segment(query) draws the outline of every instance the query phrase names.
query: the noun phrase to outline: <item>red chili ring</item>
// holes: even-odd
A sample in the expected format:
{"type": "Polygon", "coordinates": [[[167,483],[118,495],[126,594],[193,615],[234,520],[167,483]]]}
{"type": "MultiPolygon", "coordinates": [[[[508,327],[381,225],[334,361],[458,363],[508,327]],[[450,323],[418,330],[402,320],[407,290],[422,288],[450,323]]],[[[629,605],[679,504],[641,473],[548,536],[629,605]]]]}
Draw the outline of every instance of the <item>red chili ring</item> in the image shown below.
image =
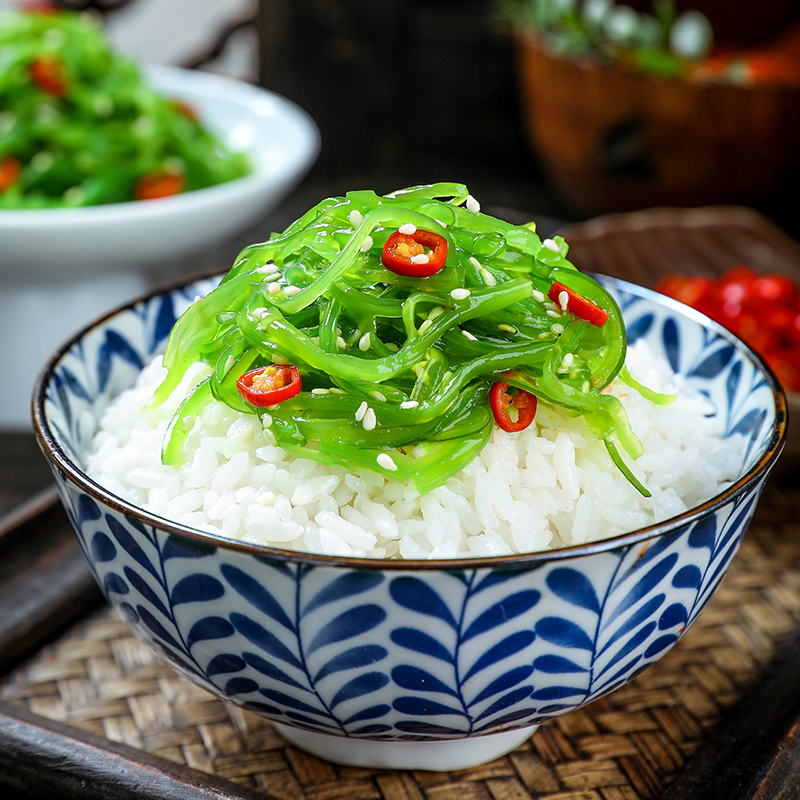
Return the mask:
{"type": "Polygon", "coordinates": [[[492,412],[496,422],[501,429],[507,432],[518,432],[528,427],[534,419],[538,403],[536,396],[524,390],[518,389],[512,397],[507,391],[508,384],[501,382],[495,382],[490,389],[489,397],[492,412]],[[512,405],[517,411],[517,419],[515,420],[510,417],[507,410],[512,405]]]}

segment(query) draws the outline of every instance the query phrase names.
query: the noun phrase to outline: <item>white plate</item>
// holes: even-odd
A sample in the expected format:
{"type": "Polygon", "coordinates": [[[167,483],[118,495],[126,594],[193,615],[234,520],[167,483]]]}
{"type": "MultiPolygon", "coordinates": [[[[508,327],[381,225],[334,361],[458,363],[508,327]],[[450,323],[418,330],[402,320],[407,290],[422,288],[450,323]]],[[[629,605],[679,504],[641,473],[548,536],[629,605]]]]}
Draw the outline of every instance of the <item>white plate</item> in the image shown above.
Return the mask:
{"type": "Polygon", "coordinates": [[[320,142],[316,125],[304,111],[280,96],[246,83],[216,75],[167,67],[150,67],[145,72],[152,85],[166,95],[186,100],[196,108],[204,124],[233,149],[249,154],[254,173],[221,185],[153,201],[123,203],[75,209],[0,210],[0,357],[5,377],[0,383],[0,429],[30,429],[30,394],[39,364],[60,342],[102,312],[144,292],[151,285],[146,267],[190,256],[246,230],[283,199],[316,160],[320,142]]]}
{"type": "Polygon", "coordinates": [[[146,78],[160,93],[189,101],[198,111],[202,122],[232,149],[248,153],[254,170],[253,174],[220,185],[154,201],[122,203],[74,209],[0,210],[0,276],[29,271],[43,274],[86,274],[92,271],[146,266],[167,259],[191,255],[240,232],[276,205],[310,168],[317,156],[320,142],[317,127],[307,113],[286,99],[258,87],[210,73],[167,67],[150,67],[144,70],[146,78]]]}

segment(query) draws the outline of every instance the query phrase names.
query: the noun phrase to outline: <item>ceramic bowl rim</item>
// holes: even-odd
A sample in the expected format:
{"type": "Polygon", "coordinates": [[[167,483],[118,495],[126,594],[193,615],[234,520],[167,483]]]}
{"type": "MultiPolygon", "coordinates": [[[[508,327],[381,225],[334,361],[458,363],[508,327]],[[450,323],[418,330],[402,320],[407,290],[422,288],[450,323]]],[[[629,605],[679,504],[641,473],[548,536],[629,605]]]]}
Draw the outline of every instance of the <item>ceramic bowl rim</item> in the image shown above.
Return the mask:
{"type": "Polygon", "coordinates": [[[228,270],[216,270],[199,275],[186,277],[154,289],[103,314],[82,328],[56,350],[39,372],[33,389],[32,406],[33,425],[38,444],[49,461],[74,484],[103,505],[162,532],[210,547],[239,552],[271,561],[364,570],[417,571],[449,571],[486,568],[513,569],[529,568],[549,562],[573,559],[623,548],[673,533],[722,507],[747,491],[772,469],[785,444],[788,418],[786,395],[772,370],[757,353],[728,330],[694,309],[650,289],[615,277],[600,275],[596,277],[622,290],[659,303],[711,329],[754,361],[763,373],[771,390],[776,411],[771,440],[760,458],[748,471],[724,491],[681,514],[664,521],[613,537],[557,549],[521,554],[470,558],[394,560],[347,556],[334,556],[293,551],[270,546],[242,542],[194,529],[146,511],[116,496],[93,480],[67,456],[51,431],[45,411],[45,395],[57,365],[65,354],[90,331],[102,325],[116,315],[155,298],[194,283],[224,275],[228,270]]]}

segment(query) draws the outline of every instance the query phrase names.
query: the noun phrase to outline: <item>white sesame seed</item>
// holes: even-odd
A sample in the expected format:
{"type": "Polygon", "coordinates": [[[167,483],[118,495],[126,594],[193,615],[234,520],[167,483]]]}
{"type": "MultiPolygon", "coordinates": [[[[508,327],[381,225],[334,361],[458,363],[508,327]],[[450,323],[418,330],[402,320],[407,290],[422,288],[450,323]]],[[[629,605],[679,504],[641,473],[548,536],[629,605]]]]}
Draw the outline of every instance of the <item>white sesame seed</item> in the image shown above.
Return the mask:
{"type": "Polygon", "coordinates": [[[336,341],[336,345],[338,349],[346,349],[347,345],[347,344],[343,337],[341,336],[337,336],[336,341]]]}
{"type": "Polygon", "coordinates": [[[552,309],[547,309],[546,313],[549,317],[554,318],[558,318],[562,315],[559,312],[552,309]]]}
{"type": "Polygon", "coordinates": [[[251,313],[252,317],[259,319],[263,319],[270,311],[265,307],[260,307],[255,309],[251,313]]]}
{"type": "Polygon", "coordinates": [[[550,338],[551,334],[550,332],[545,331],[538,334],[537,339],[545,339],[550,338]]]}
{"type": "Polygon", "coordinates": [[[398,468],[392,458],[386,453],[380,453],[377,457],[377,461],[378,465],[388,470],[392,471],[396,471],[398,468]]]}
{"type": "Polygon", "coordinates": [[[563,325],[559,323],[554,323],[551,327],[551,331],[555,334],[559,334],[563,333],[564,329],[563,325]]]}
{"type": "Polygon", "coordinates": [[[481,264],[476,257],[470,255],[469,260],[469,261],[472,266],[477,269],[481,269],[481,264]]]}
{"type": "Polygon", "coordinates": [[[114,107],[112,99],[106,95],[101,95],[94,100],[93,105],[93,109],[98,116],[105,117],[110,116],[113,111],[114,107]]]}
{"type": "Polygon", "coordinates": [[[365,401],[363,401],[358,408],[355,413],[355,421],[362,421],[368,409],[368,403],[365,401]]]}
{"type": "Polygon", "coordinates": [[[56,159],[49,153],[42,152],[36,154],[31,160],[31,166],[38,172],[43,172],[51,167],[56,159]]]}
{"type": "Polygon", "coordinates": [[[502,323],[497,326],[499,330],[505,332],[515,334],[513,333],[517,333],[517,329],[513,326],[505,323],[502,323]]]}
{"type": "Polygon", "coordinates": [[[266,428],[270,427],[273,423],[273,419],[271,415],[264,413],[263,412],[260,416],[262,427],[266,428]]]}
{"type": "Polygon", "coordinates": [[[401,409],[407,409],[416,408],[420,403],[416,400],[409,400],[401,402],[400,406],[401,409]]]}
{"type": "Polygon", "coordinates": [[[427,253],[420,253],[419,254],[413,255],[410,260],[412,264],[425,264],[429,263],[430,259],[427,253]]]}
{"type": "Polygon", "coordinates": [[[456,288],[451,291],[450,295],[453,299],[458,301],[467,299],[471,293],[469,289],[463,288],[456,288]]]}
{"type": "Polygon", "coordinates": [[[78,203],[82,202],[86,191],[80,186],[76,186],[69,187],[62,195],[63,199],[68,203],[78,203]]]}
{"type": "Polygon", "coordinates": [[[472,341],[477,341],[477,337],[473,335],[470,331],[464,330],[462,328],[461,332],[464,337],[472,341]]]}
{"type": "Polygon", "coordinates": [[[370,431],[375,429],[377,421],[375,411],[371,408],[367,408],[363,418],[362,425],[364,429],[370,431]]]}
{"type": "Polygon", "coordinates": [[[375,390],[370,392],[370,396],[376,400],[380,402],[386,402],[386,397],[379,391],[375,390]]]}
{"type": "Polygon", "coordinates": [[[495,286],[497,282],[495,278],[489,271],[484,268],[480,268],[480,274],[482,279],[487,286],[495,286]]]}
{"type": "Polygon", "coordinates": [[[152,132],[154,128],[154,123],[148,118],[143,116],[139,116],[129,125],[137,135],[146,136],[152,132]]]}
{"type": "Polygon", "coordinates": [[[478,213],[480,210],[480,204],[472,195],[468,195],[466,199],[466,206],[467,210],[474,213],[478,213]]]}
{"type": "Polygon", "coordinates": [[[273,282],[268,285],[267,289],[269,294],[273,295],[277,294],[280,290],[280,284],[276,282],[273,282]]]}
{"type": "Polygon", "coordinates": [[[574,353],[569,352],[564,355],[562,362],[562,367],[569,368],[573,364],[574,360],[574,353]]]}
{"type": "Polygon", "coordinates": [[[361,252],[365,252],[372,248],[374,242],[372,236],[367,235],[364,240],[360,248],[361,252]]]}
{"type": "Polygon", "coordinates": [[[330,391],[326,388],[322,387],[318,387],[311,390],[311,394],[316,395],[327,395],[330,391]]]}
{"type": "Polygon", "coordinates": [[[289,285],[284,288],[284,294],[288,297],[292,297],[298,295],[302,291],[301,287],[293,285],[289,285]]]}
{"type": "Polygon", "coordinates": [[[565,291],[561,291],[558,295],[558,302],[562,310],[566,312],[569,299],[569,294],[565,291]]]}
{"type": "Polygon", "coordinates": [[[445,309],[441,306],[436,306],[432,308],[428,314],[427,318],[433,321],[434,320],[443,313],[444,313],[445,309]]]}
{"type": "Polygon", "coordinates": [[[407,223],[400,226],[398,230],[401,234],[408,235],[413,235],[417,231],[417,227],[412,223],[407,223]]]}
{"type": "Polygon", "coordinates": [[[344,391],[344,390],[338,387],[332,387],[328,390],[331,394],[344,395],[348,393],[344,391]]]}
{"type": "Polygon", "coordinates": [[[357,209],[354,209],[349,212],[348,217],[349,221],[354,227],[358,227],[362,223],[363,219],[361,212],[357,209]]]}
{"type": "Polygon", "coordinates": [[[552,239],[548,238],[542,241],[542,245],[553,252],[558,253],[559,251],[559,247],[557,243],[552,239]]]}
{"type": "Polygon", "coordinates": [[[546,297],[544,293],[538,290],[533,290],[532,296],[536,301],[541,303],[545,301],[546,297]]]}
{"type": "Polygon", "coordinates": [[[358,344],[359,350],[363,352],[368,350],[370,348],[371,340],[371,335],[369,331],[360,337],[358,344]]]}
{"type": "Polygon", "coordinates": [[[418,334],[422,334],[430,328],[433,323],[433,321],[429,319],[425,319],[421,324],[418,329],[418,334]]]}

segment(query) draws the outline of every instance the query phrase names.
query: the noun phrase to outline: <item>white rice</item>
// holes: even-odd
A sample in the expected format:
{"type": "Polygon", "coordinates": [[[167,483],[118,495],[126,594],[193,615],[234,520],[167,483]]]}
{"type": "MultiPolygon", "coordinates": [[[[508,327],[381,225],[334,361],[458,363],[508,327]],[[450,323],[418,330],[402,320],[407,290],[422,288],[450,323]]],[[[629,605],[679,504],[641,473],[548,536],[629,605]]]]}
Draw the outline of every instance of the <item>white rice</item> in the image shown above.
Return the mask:
{"type": "Polygon", "coordinates": [[[666,362],[658,363],[643,341],[628,349],[628,368],[646,386],[680,393],[677,401],[669,407],[654,406],[625,385],[615,382],[611,390],[620,397],[646,453],[631,466],[653,496],[642,497],[613,465],[603,445],[588,432],[582,418],[570,418],[540,403],[534,423],[522,433],[508,434],[496,428],[481,455],[443,485],[421,496],[411,483],[403,483],[366,471],[362,475],[289,455],[277,445],[255,415],[244,415],[217,401],[203,412],[188,439],[185,465],[177,469],[160,464],[160,453],[165,429],[183,396],[209,369],[200,364],[191,370],[167,402],[158,408],[146,407],[165,373],[159,358],[143,370],[136,385],[113,401],[102,418],[87,465],[88,474],[113,493],[161,517],[229,538],[299,551],[336,555],[415,559],[490,556],[538,551],[610,537],[670,518],[717,494],[740,474],[744,444],[742,437],[722,438],[722,427],[708,401],[671,373],[666,362]]]}

